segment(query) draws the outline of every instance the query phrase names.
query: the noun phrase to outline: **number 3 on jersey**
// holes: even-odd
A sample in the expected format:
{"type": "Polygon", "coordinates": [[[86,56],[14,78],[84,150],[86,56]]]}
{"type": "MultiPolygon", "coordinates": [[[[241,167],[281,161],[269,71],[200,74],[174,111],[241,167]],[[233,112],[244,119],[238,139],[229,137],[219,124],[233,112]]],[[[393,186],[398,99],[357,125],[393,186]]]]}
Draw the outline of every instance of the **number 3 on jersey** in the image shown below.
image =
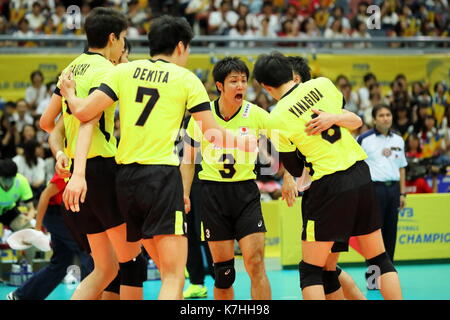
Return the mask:
{"type": "Polygon", "coordinates": [[[223,154],[219,160],[219,161],[225,163],[223,164],[224,170],[219,170],[219,172],[224,179],[231,179],[234,175],[236,173],[236,169],[234,167],[235,160],[232,154],[223,154]],[[224,162],[228,161],[228,163],[224,162]]]}
{"type": "Polygon", "coordinates": [[[144,125],[150,114],[152,110],[159,98],[159,94],[157,89],[142,87],[138,87],[136,98],[136,102],[141,103],[143,102],[143,99],[145,95],[149,95],[151,97],[150,98],[135,125],[138,126],[144,126],[144,125]]]}

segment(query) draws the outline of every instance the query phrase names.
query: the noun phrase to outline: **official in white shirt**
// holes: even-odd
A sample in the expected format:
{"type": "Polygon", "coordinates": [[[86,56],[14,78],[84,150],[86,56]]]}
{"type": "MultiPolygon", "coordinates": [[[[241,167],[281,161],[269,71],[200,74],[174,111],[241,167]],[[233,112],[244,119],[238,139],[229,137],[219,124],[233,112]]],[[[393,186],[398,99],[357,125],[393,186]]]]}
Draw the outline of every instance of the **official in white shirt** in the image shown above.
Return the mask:
{"type": "Polygon", "coordinates": [[[368,164],[378,200],[379,208],[382,219],[382,233],[386,251],[393,262],[396,240],[398,217],[398,211],[404,207],[406,197],[405,190],[405,168],[407,165],[405,154],[405,144],[403,138],[397,133],[391,130],[392,124],[392,113],[389,107],[385,105],[378,105],[373,108],[372,113],[374,124],[374,128],[356,138],[369,157],[364,161],[368,164]]]}

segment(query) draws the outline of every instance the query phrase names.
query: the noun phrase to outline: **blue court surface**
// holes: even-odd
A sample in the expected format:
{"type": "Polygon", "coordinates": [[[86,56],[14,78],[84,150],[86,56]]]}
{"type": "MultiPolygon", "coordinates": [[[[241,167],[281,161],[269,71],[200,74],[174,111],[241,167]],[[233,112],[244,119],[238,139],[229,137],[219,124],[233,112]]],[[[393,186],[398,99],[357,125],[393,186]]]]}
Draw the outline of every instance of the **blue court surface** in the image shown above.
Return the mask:
{"type": "MultiPolygon", "coordinates": [[[[396,266],[399,273],[404,298],[408,300],[450,300],[450,264],[413,264],[409,265],[400,265],[396,266]]],[[[268,271],[268,276],[272,289],[272,295],[274,300],[301,300],[301,294],[299,284],[299,275],[297,270],[282,270],[276,262],[268,261],[266,264],[268,271]]],[[[235,298],[241,300],[246,300],[250,299],[250,281],[241,264],[239,265],[242,261],[237,260],[237,266],[236,281],[234,286],[235,290],[235,298]]],[[[368,291],[365,286],[365,281],[364,274],[365,268],[361,266],[344,268],[352,277],[365,296],[370,300],[380,300],[382,297],[379,291],[368,291]]],[[[47,300],[69,300],[74,288],[61,283],[52,293],[47,300]]],[[[146,281],[144,284],[144,299],[149,300],[156,299],[161,283],[158,279],[153,281],[146,281]]],[[[208,300],[213,300],[213,279],[208,275],[205,280],[208,291],[208,300]]],[[[6,300],[6,295],[15,288],[5,285],[0,285],[0,300],[6,300]]],[[[185,288],[190,284],[187,278],[185,288]]]]}

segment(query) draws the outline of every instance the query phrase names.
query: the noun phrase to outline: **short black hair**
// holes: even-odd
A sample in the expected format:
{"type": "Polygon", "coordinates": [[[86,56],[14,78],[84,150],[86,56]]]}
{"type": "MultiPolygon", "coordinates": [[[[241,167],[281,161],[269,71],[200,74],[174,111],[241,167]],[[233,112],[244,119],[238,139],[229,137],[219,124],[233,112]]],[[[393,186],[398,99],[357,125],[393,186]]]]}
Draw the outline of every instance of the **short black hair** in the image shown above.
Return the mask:
{"type": "Polygon", "coordinates": [[[131,47],[132,49],[131,42],[126,38],[124,38],[124,51],[128,51],[128,54],[132,53],[131,52],[131,47]]]}
{"type": "Polygon", "coordinates": [[[225,57],[225,58],[217,62],[214,67],[212,72],[213,76],[214,82],[219,82],[223,84],[227,76],[233,71],[247,74],[247,81],[249,77],[249,70],[246,64],[238,57],[225,57]]]}
{"type": "Polygon", "coordinates": [[[310,67],[309,67],[306,59],[302,57],[296,56],[289,56],[288,58],[291,63],[293,72],[299,75],[301,79],[302,84],[303,83],[310,80],[311,78],[311,71],[310,67]]]}
{"type": "Polygon", "coordinates": [[[377,104],[379,105],[374,106],[372,110],[372,118],[375,119],[378,113],[381,109],[385,109],[389,110],[393,115],[392,109],[387,105],[383,104],[377,104]]]}
{"type": "Polygon", "coordinates": [[[185,18],[163,15],[153,20],[148,35],[150,54],[152,56],[159,54],[164,54],[171,55],[181,40],[186,48],[188,46],[194,36],[193,32],[191,27],[185,18]]]}
{"type": "Polygon", "coordinates": [[[44,79],[43,73],[39,70],[35,70],[37,71],[33,71],[30,76],[31,83],[32,81],[33,83],[33,78],[37,75],[39,75],[42,79],[43,81],[44,79]]]}
{"type": "Polygon", "coordinates": [[[9,178],[11,177],[15,177],[17,173],[18,169],[16,163],[11,159],[0,159],[0,176],[3,177],[9,178]]]}
{"type": "Polygon", "coordinates": [[[368,73],[364,75],[363,80],[365,82],[370,81],[368,80],[374,79],[375,81],[377,80],[375,75],[372,73],[368,73]]]}
{"type": "Polygon", "coordinates": [[[293,80],[293,75],[292,66],[288,58],[279,52],[275,51],[268,55],[264,54],[260,55],[257,60],[254,67],[253,76],[258,82],[267,85],[277,88],[283,84],[293,80]]]}
{"type": "Polygon", "coordinates": [[[91,11],[86,19],[85,26],[85,30],[89,47],[94,48],[103,48],[107,46],[109,36],[112,32],[119,39],[121,32],[127,29],[128,25],[125,15],[118,11],[111,8],[97,7],[91,11]]]}

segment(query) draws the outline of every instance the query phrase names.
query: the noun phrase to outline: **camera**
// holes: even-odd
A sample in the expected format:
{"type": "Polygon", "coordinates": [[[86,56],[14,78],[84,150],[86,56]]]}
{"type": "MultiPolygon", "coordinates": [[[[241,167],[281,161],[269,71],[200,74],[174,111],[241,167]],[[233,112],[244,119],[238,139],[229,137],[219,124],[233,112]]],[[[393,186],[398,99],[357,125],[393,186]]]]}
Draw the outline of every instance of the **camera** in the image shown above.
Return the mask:
{"type": "Polygon", "coordinates": [[[441,174],[444,175],[447,173],[447,165],[437,164],[436,161],[437,157],[432,157],[423,159],[419,159],[414,157],[407,157],[408,165],[406,169],[406,180],[413,181],[419,178],[423,178],[428,175],[431,175],[432,177],[436,177],[441,174]]]}

